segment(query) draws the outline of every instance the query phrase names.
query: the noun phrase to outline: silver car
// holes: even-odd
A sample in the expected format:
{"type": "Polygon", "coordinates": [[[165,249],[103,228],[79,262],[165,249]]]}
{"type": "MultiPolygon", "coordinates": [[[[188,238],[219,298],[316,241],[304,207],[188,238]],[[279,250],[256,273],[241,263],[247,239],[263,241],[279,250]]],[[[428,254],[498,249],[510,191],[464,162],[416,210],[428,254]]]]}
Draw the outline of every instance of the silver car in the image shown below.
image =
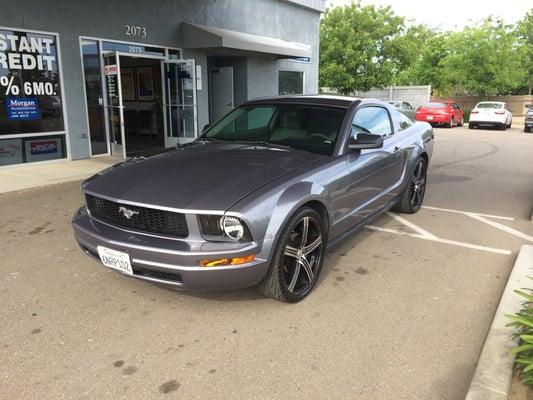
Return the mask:
{"type": "Polygon", "coordinates": [[[416,112],[415,108],[408,102],[406,101],[388,101],[389,105],[390,104],[396,108],[402,113],[412,120],[414,121],[415,120],[416,112]]]}
{"type": "Polygon", "coordinates": [[[308,295],[317,282],[327,248],[358,229],[384,211],[394,208],[401,212],[414,213],[421,207],[426,187],[426,173],[432,153],[434,135],[430,124],[413,122],[388,104],[377,100],[320,96],[288,96],[251,100],[240,106],[211,126],[196,141],[149,158],[135,158],[114,166],[88,179],[81,186],[87,202],[73,216],[74,235],[82,250],[106,266],[128,276],[185,289],[226,289],[258,286],[265,294],[281,301],[296,302],[308,295]]]}

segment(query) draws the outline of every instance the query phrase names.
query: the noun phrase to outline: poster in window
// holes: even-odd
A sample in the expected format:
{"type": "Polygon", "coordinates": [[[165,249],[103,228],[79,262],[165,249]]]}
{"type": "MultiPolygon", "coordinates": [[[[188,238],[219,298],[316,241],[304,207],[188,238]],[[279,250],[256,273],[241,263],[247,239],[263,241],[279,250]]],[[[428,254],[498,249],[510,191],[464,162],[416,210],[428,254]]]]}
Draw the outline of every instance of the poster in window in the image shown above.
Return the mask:
{"type": "Polygon", "coordinates": [[[123,101],[136,101],[135,94],[135,84],[134,73],[132,68],[121,68],[121,82],[123,101]]]}
{"type": "Polygon", "coordinates": [[[27,134],[64,131],[62,100],[60,82],[60,62],[58,54],[56,35],[36,32],[0,29],[0,135],[27,134]]]}
{"type": "Polygon", "coordinates": [[[5,165],[21,163],[23,162],[22,147],[22,139],[8,139],[6,140],[0,140],[0,166],[5,165]]]}
{"type": "Polygon", "coordinates": [[[137,86],[138,100],[143,101],[152,101],[154,97],[153,78],[152,67],[138,67],[137,70],[137,86]]]}

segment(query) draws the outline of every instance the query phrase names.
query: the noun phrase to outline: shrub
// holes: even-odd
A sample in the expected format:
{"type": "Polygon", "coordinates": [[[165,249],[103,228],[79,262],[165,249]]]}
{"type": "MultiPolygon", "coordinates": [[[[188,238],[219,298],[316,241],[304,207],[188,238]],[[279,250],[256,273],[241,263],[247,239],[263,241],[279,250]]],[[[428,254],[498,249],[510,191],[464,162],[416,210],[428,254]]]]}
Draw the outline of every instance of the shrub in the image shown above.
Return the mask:
{"type": "Polygon", "coordinates": [[[463,109],[464,115],[464,122],[467,123],[469,122],[469,120],[471,109],[463,109]]]}
{"type": "Polygon", "coordinates": [[[525,299],[523,303],[522,308],[519,312],[513,315],[506,315],[512,322],[506,325],[516,328],[513,334],[514,339],[519,338],[519,346],[511,350],[511,354],[516,355],[515,364],[515,370],[522,370],[522,379],[525,384],[529,385],[533,385],[533,289],[526,289],[522,290],[515,290],[516,293],[525,299]]]}

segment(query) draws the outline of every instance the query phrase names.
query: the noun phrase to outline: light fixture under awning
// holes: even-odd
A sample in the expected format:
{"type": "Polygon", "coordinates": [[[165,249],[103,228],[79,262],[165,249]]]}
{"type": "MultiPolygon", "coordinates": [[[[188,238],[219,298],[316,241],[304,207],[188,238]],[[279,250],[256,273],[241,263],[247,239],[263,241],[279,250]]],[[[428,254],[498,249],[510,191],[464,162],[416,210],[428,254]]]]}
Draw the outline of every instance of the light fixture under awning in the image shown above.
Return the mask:
{"type": "Polygon", "coordinates": [[[194,49],[201,48],[224,48],[266,53],[289,57],[303,57],[307,58],[311,57],[311,47],[305,44],[286,41],[279,39],[255,35],[202,25],[184,22],[182,25],[182,47],[194,49]]]}

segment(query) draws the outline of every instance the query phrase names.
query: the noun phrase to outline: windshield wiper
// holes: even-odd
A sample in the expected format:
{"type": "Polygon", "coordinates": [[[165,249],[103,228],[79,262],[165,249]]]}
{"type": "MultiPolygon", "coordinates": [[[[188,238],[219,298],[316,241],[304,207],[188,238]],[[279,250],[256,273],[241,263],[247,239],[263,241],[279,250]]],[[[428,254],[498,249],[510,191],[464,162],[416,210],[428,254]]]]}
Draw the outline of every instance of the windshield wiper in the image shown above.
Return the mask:
{"type": "Polygon", "coordinates": [[[287,151],[292,149],[291,147],[286,145],[275,143],[259,140],[261,141],[254,141],[240,140],[240,142],[267,147],[285,150],[287,151]]]}

